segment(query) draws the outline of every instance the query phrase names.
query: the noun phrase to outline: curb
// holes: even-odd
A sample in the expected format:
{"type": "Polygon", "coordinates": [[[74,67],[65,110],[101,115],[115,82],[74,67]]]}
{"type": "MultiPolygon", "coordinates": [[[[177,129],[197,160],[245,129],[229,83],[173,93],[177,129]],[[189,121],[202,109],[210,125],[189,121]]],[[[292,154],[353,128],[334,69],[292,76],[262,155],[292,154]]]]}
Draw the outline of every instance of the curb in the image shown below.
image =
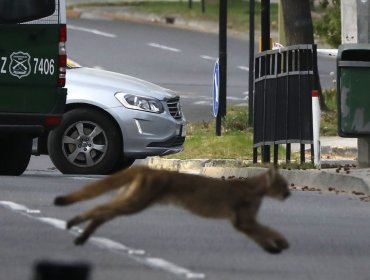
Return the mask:
{"type": "MultiPolygon", "coordinates": [[[[104,6],[98,7],[90,7],[71,7],[67,9],[67,18],[75,18],[98,19],[125,20],[134,22],[145,23],[153,23],[167,26],[200,31],[201,32],[214,33],[218,33],[218,25],[212,22],[208,21],[191,20],[187,20],[179,16],[174,16],[170,15],[164,16],[160,16],[156,14],[150,13],[146,13],[138,12],[133,10],[128,7],[117,9],[117,7],[109,7],[104,6]]],[[[241,33],[236,31],[230,30],[231,34],[239,34],[241,33]]]]}
{"type": "MultiPolygon", "coordinates": [[[[281,169],[280,173],[286,178],[293,189],[297,189],[319,191],[349,192],[358,195],[370,195],[370,170],[356,168],[344,167],[344,172],[342,168],[334,168],[319,170],[314,169],[300,170],[295,170],[281,169]]],[[[266,171],[266,168],[258,167],[245,167],[246,164],[251,163],[251,161],[241,160],[214,160],[206,159],[192,160],[164,159],[157,157],[152,157],[143,161],[143,164],[156,169],[164,169],[219,178],[224,177],[248,177],[256,175],[266,171]]],[[[346,163],[351,161],[337,161],[342,166],[354,166],[346,163]]]]}
{"type": "MultiPolygon", "coordinates": [[[[291,186],[298,189],[317,191],[350,192],[359,195],[370,195],[370,179],[362,176],[345,174],[339,174],[332,170],[327,171],[319,170],[286,170],[283,169],[279,171],[288,181],[291,186]]],[[[266,171],[266,168],[231,168],[209,167],[205,167],[200,174],[212,177],[248,177],[260,174],[266,171]]],[[[370,178],[370,173],[368,175],[370,178]]]]}

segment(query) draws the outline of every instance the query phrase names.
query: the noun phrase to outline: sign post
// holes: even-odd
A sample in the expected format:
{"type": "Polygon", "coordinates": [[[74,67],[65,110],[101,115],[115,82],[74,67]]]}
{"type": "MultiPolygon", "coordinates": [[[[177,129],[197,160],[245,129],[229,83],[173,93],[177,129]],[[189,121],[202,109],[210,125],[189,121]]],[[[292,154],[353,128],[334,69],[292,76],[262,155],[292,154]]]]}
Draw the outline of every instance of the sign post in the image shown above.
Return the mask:
{"type": "Polygon", "coordinates": [[[221,134],[221,115],[219,112],[219,66],[219,62],[218,59],[215,63],[214,67],[213,76],[213,114],[216,119],[216,136],[220,136],[221,134]]]}

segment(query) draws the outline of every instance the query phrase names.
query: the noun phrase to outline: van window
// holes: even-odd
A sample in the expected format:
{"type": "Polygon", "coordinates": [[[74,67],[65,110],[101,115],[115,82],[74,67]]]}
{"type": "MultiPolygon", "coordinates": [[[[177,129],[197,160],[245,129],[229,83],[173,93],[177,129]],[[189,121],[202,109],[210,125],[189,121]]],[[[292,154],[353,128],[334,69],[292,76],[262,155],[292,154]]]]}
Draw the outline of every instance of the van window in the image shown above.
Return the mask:
{"type": "Polygon", "coordinates": [[[0,0],[0,24],[9,24],[20,23],[35,20],[46,17],[52,15],[55,11],[55,0],[0,0]]]}

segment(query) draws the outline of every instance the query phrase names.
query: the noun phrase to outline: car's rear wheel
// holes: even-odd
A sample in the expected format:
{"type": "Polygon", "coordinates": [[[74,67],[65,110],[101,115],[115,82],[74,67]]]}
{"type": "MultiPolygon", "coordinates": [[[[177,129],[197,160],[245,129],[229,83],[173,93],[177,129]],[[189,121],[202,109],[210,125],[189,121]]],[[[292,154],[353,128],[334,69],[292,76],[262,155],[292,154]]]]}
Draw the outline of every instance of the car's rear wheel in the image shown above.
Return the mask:
{"type": "Polygon", "coordinates": [[[48,151],[51,159],[55,166],[64,174],[109,174],[116,165],[120,158],[122,151],[121,137],[119,131],[111,120],[104,114],[94,109],[86,108],[78,108],[65,113],[61,125],[49,133],[48,144],[48,151]]]}

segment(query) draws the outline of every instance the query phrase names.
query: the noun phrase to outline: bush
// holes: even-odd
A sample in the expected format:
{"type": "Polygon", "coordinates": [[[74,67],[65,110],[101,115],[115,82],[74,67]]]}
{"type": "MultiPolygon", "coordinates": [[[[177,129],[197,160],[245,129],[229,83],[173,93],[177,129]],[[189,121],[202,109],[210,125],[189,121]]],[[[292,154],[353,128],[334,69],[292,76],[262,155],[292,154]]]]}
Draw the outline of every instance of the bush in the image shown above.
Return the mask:
{"type": "Polygon", "coordinates": [[[315,33],[333,47],[338,47],[341,43],[341,23],[340,4],[340,0],[331,0],[331,5],[328,0],[320,1],[323,11],[323,15],[318,19],[314,23],[314,27],[315,33]]]}

